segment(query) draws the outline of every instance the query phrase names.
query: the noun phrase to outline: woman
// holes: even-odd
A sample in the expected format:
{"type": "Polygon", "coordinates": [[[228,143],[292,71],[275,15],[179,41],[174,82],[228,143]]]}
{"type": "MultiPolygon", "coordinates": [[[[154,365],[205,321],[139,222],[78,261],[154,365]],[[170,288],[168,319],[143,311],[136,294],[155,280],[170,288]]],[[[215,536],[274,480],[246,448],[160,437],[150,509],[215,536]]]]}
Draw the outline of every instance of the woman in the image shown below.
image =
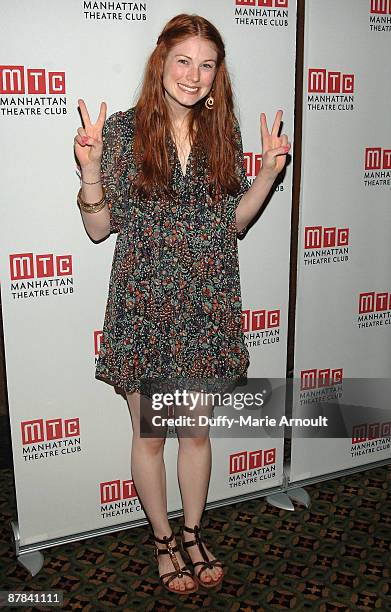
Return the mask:
{"type": "MultiPolygon", "coordinates": [[[[133,432],[131,463],[133,480],[154,534],[156,556],[163,585],[170,591],[185,594],[196,591],[199,585],[210,588],[222,583],[223,568],[200,538],[199,527],[207,495],[211,466],[211,448],[207,426],[192,432],[179,428],[178,477],[184,510],[183,545],[194,567],[194,575],[185,566],[167,518],[166,480],[163,456],[165,436],[140,437],[140,407],[144,381],[186,379],[206,381],[234,380],[247,372],[248,355],[241,327],[241,304],[236,232],[242,232],[260,208],[285,162],[290,145],[286,135],[278,136],[283,111],[277,112],[271,134],[268,130],[265,115],[260,115],[264,164],[250,189],[245,175],[240,130],[234,115],[231,86],[225,63],[225,49],[220,34],[210,22],[199,16],[181,14],[168,21],[147,64],[142,90],[136,107],[113,115],[106,121],[106,104],[102,102],[97,122],[92,125],[85,103],[78,100],[83,123],[75,139],[75,152],[81,169],[82,185],[77,199],[86,229],[92,240],[101,240],[111,232],[118,232],[100,353],[95,375],[125,390],[132,420],[133,432]]],[[[201,394],[192,416],[211,413],[213,406],[202,400],[201,394]]]]}

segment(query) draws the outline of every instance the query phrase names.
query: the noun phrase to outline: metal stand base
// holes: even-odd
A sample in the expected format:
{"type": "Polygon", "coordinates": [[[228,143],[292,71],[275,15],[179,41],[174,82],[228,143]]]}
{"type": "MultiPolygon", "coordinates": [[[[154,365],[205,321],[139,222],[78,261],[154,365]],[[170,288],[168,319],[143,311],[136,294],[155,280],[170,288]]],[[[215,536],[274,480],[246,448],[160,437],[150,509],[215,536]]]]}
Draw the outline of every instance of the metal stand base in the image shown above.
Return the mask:
{"type": "Polygon", "coordinates": [[[283,509],[291,511],[295,511],[295,508],[289,497],[286,493],[278,493],[266,496],[266,501],[273,506],[283,509]]]}
{"type": "Polygon", "coordinates": [[[40,570],[43,566],[44,562],[44,555],[39,551],[28,553],[18,555],[17,558],[18,563],[19,563],[29,571],[32,576],[35,576],[40,570]]]}
{"type": "Polygon", "coordinates": [[[303,487],[299,487],[298,488],[290,489],[287,491],[287,495],[292,499],[297,502],[302,504],[307,508],[309,508],[311,504],[311,500],[310,497],[303,487]]]}
{"type": "Polygon", "coordinates": [[[20,538],[19,537],[19,530],[18,523],[14,521],[11,521],[11,526],[13,531],[15,543],[17,560],[20,564],[28,570],[32,576],[35,576],[40,570],[43,566],[44,562],[44,557],[42,553],[38,550],[29,552],[21,553],[19,547],[20,538]]]}
{"type": "Polygon", "coordinates": [[[301,488],[290,489],[286,492],[266,496],[266,501],[272,505],[272,506],[280,508],[285,510],[294,511],[295,507],[291,500],[293,500],[304,505],[309,509],[311,502],[310,498],[308,494],[305,489],[301,488]]]}

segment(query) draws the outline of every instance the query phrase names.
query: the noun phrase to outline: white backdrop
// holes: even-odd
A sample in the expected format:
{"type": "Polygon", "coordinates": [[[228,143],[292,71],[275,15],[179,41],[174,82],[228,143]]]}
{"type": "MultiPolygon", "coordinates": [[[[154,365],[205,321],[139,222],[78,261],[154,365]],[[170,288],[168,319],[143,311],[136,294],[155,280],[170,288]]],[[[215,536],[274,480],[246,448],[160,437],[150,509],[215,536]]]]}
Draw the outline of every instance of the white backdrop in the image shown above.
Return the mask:
{"type": "MultiPolygon", "coordinates": [[[[0,80],[1,137],[4,151],[2,170],[3,200],[1,254],[1,276],[7,376],[21,547],[144,518],[132,485],[130,465],[131,426],[127,403],[108,385],[94,378],[96,354],[103,320],[115,234],[100,245],[93,244],[86,235],[76,203],[78,184],[73,156],[73,135],[80,124],[76,99],[83,97],[94,118],[103,99],[108,103],[109,114],[134,105],[145,62],[165,22],[179,12],[196,12],[211,20],[221,31],[227,45],[227,58],[235,90],[250,178],[255,172],[254,156],[260,153],[259,112],[266,111],[270,128],[277,108],[284,109],[284,129],[292,138],[293,122],[296,7],[294,1],[246,2],[231,0],[150,0],[134,3],[97,3],[84,1],[18,0],[3,7],[0,33],[3,45],[0,80]]],[[[244,323],[250,347],[252,376],[285,377],[289,258],[291,165],[281,186],[259,220],[240,244],[244,323]],[[266,329],[247,322],[263,319],[255,311],[266,311],[266,329]]],[[[233,498],[282,484],[282,439],[250,439],[213,440],[214,458],[208,502],[233,498]],[[274,459],[268,468],[252,463],[253,456],[262,457],[261,449],[274,459]]],[[[166,448],[169,511],[182,507],[176,479],[177,440],[169,439],[166,448]]]]}
{"type": "MultiPolygon", "coordinates": [[[[336,423],[336,415],[341,409],[342,423],[354,416],[350,403],[353,383],[365,392],[371,385],[372,395],[362,398],[362,405],[385,406],[372,379],[391,378],[391,310],[390,291],[391,252],[390,231],[391,128],[389,105],[391,86],[388,62],[390,47],[390,17],[391,3],[387,0],[312,0],[306,3],[305,35],[302,172],[295,343],[295,377],[298,382],[292,416],[299,417],[313,405],[313,415],[323,413],[315,406],[326,394],[336,402],[329,414],[336,423]],[[372,380],[359,387],[359,378],[372,380]]],[[[344,438],[301,438],[293,431],[290,481],[294,482],[391,458],[390,430],[391,412],[375,413],[364,421],[359,409],[344,438]]]]}

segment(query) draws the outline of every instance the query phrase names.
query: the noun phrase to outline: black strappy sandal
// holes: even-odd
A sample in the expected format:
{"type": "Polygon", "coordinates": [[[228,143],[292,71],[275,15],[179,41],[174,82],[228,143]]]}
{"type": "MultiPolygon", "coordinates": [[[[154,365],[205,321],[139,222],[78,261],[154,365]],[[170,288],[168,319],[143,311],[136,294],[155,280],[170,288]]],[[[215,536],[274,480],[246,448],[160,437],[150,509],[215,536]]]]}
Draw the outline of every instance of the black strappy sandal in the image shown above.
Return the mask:
{"type": "Polygon", "coordinates": [[[179,550],[177,546],[178,545],[172,546],[170,542],[174,539],[174,535],[172,531],[170,536],[165,536],[161,540],[154,535],[152,536],[155,541],[166,545],[167,549],[159,549],[155,544],[154,555],[156,560],[158,563],[158,555],[163,554],[169,554],[173,565],[175,569],[174,571],[166,573],[160,576],[161,583],[170,592],[181,595],[185,595],[196,592],[198,589],[198,583],[197,579],[186,567],[180,568],[178,560],[175,553],[179,550]],[[175,578],[180,578],[187,575],[193,580],[196,586],[191,589],[180,590],[170,588],[169,585],[175,578]],[[163,578],[169,578],[166,580],[163,578]]]}
{"type": "Polygon", "coordinates": [[[224,572],[217,581],[214,581],[211,576],[211,580],[207,582],[202,581],[201,574],[207,569],[213,569],[214,565],[223,568],[222,563],[216,559],[210,561],[199,533],[199,526],[195,525],[193,529],[183,524],[182,531],[182,545],[194,568],[200,565],[204,567],[197,573],[195,573],[195,576],[198,580],[199,584],[206,588],[214,588],[221,584],[224,577],[224,572]],[[186,549],[197,544],[204,560],[193,563],[189,554],[186,549]],[[185,542],[183,535],[183,531],[195,534],[195,539],[187,542],[185,542]]]}

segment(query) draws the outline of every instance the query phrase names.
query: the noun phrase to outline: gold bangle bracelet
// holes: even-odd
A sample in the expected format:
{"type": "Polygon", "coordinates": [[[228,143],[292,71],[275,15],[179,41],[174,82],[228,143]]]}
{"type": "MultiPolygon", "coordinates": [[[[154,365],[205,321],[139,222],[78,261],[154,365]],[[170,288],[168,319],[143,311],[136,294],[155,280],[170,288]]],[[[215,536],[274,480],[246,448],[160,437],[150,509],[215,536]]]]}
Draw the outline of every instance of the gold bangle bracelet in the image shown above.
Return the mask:
{"type": "Polygon", "coordinates": [[[105,199],[106,197],[105,191],[102,187],[103,192],[103,196],[98,202],[94,203],[87,203],[82,199],[81,194],[81,187],[77,196],[77,201],[79,206],[82,211],[89,213],[96,213],[103,209],[106,203],[105,199]]]}
{"type": "Polygon", "coordinates": [[[105,207],[106,203],[104,200],[100,205],[93,208],[88,208],[82,205],[80,205],[80,207],[83,212],[90,213],[96,213],[100,211],[105,207]]]}

